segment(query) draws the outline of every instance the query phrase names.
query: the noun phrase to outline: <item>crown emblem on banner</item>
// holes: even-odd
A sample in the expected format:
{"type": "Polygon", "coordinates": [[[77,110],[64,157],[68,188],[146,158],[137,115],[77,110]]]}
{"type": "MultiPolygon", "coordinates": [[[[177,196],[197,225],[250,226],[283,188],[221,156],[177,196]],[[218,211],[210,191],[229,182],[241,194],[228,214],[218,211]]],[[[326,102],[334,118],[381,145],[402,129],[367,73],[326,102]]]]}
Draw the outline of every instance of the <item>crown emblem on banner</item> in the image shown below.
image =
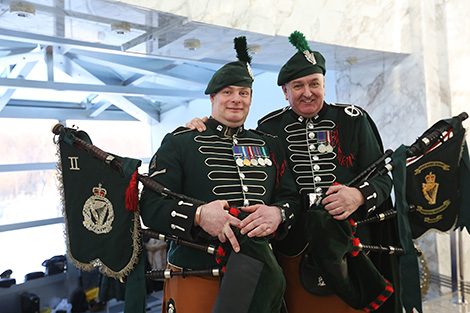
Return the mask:
{"type": "Polygon", "coordinates": [[[429,174],[425,176],[425,179],[427,183],[434,183],[436,178],[436,175],[431,172],[429,174]]]}
{"type": "Polygon", "coordinates": [[[439,183],[436,183],[436,175],[431,172],[429,172],[429,174],[425,176],[425,181],[427,182],[422,184],[422,189],[423,195],[430,205],[432,205],[436,204],[437,196],[439,185],[439,183]]]}
{"type": "Polygon", "coordinates": [[[102,184],[100,182],[98,186],[99,187],[94,187],[93,190],[94,195],[102,198],[105,198],[107,193],[106,189],[102,188],[102,184]]]}

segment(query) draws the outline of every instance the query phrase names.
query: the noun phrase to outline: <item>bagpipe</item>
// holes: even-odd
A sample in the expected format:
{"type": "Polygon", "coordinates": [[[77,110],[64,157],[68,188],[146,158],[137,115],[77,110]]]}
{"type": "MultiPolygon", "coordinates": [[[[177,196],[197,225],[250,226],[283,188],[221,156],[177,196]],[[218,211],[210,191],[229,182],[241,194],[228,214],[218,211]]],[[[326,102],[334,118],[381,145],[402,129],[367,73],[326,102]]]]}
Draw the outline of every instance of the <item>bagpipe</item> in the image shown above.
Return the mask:
{"type": "MultiPolygon", "coordinates": [[[[137,263],[137,256],[142,247],[140,241],[142,237],[159,239],[203,251],[214,256],[220,267],[199,270],[185,269],[180,270],[158,269],[149,271],[144,275],[149,279],[169,279],[176,276],[204,276],[223,277],[213,312],[264,312],[274,307],[280,309],[284,288],[284,280],[281,269],[277,263],[269,245],[270,237],[254,238],[239,234],[239,230],[234,230],[243,253],[232,253],[230,243],[221,243],[217,246],[184,240],[173,235],[160,233],[151,229],[141,229],[137,207],[138,197],[138,181],[149,190],[173,199],[193,203],[197,207],[205,202],[174,192],[147,176],[139,174],[137,170],[141,160],[123,158],[104,151],[92,144],[91,140],[85,132],[65,127],[57,123],[51,130],[59,139],[54,141],[58,144],[61,161],[59,165],[63,183],[62,192],[66,222],[67,243],[69,255],[79,268],[87,270],[99,267],[105,275],[123,280],[137,263]],[[235,301],[233,297],[233,290],[239,290],[235,301]],[[124,263],[116,264],[116,260],[124,260],[124,263]],[[92,189],[93,194],[90,198],[88,193],[92,189]],[[128,241],[129,233],[133,239],[128,241]]],[[[229,212],[241,218],[249,214],[232,207],[229,212]]]]}
{"type": "MultiPolygon", "coordinates": [[[[305,226],[304,230],[308,243],[308,249],[302,256],[299,272],[302,286],[310,293],[317,296],[325,296],[334,293],[353,308],[368,312],[376,310],[387,302],[394,292],[394,288],[372,261],[364,252],[385,253],[392,255],[401,255],[405,253],[402,247],[394,245],[372,244],[362,244],[356,234],[356,228],[387,220],[395,216],[396,212],[391,209],[377,213],[362,220],[354,220],[350,218],[346,220],[336,220],[326,211],[321,203],[326,196],[322,194],[312,201],[310,206],[305,213],[305,226]]],[[[358,187],[369,179],[388,174],[393,168],[393,161],[387,161],[392,154],[393,150],[387,150],[384,154],[351,180],[343,185],[350,187],[358,187]]]]}
{"type": "MultiPolygon", "coordinates": [[[[374,295],[374,290],[381,290],[388,284],[368,259],[359,251],[385,252],[399,258],[399,281],[396,287],[400,288],[401,300],[407,312],[421,307],[421,300],[418,259],[422,252],[412,241],[431,229],[446,231],[454,227],[468,227],[470,220],[468,192],[461,191],[470,181],[468,154],[465,143],[465,131],[460,123],[469,116],[464,112],[448,120],[441,120],[428,129],[410,146],[401,146],[396,151],[388,150],[370,166],[345,185],[353,187],[360,186],[364,181],[392,172],[394,178],[395,206],[360,221],[336,221],[321,206],[324,195],[319,196],[307,210],[307,236],[310,252],[304,255],[301,265],[301,281],[305,288],[314,294],[322,295],[334,292],[352,307],[366,310],[372,310],[363,296],[367,294],[374,295]],[[398,230],[396,234],[399,245],[363,244],[355,237],[356,228],[392,219],[398,230]],[[317,280],[311,277],[321,277],[327,284],[316,284],[317,280]],[[462,198],[459,212],[458,197],[462,198]],[[467,210],[462,207],[466,202],[467,210]],[[361,294],[355,290],[363,290],[361,294]],[[461,167],[467,171],[460,171],[461,167]],[[440,185],[437,179],[441,178],[440,185]]],[[[380,303],[371,303],[372,309],[376,309],[380,303]]]]}

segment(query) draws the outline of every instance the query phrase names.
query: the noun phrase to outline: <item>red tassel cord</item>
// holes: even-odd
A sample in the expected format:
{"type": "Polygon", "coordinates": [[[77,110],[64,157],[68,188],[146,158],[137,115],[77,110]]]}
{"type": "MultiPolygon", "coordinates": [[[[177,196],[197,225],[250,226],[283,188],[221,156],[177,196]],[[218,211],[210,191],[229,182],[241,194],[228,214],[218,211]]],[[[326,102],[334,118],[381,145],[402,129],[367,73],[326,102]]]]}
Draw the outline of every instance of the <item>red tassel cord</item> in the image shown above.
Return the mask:
{"type": "Polygon", "coordinates": [[[132,176],[125,194],[126,210],[134,212],[138,210],[138,182],[137,178],[138,172],[137,169],[134,174],[132,176]]]}
{"type": "Polygon", "coordinates": [[[353,250],[350,252],[353,257],[354,255],[354,257],[358,255],[360,251],[360,242],[359,238],[351,237],[351,239],[353,243],[353,250]]]}

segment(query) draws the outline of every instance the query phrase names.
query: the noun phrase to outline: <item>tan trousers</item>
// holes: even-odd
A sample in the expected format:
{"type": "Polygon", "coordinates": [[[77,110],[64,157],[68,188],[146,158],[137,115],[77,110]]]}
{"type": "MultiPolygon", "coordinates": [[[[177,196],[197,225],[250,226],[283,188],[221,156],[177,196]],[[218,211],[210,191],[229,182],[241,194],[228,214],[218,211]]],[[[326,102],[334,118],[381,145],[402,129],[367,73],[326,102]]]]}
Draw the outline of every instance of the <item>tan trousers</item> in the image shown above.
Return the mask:
{"type": "MultiPolygon", "coordinates": [[[[166,313],[170,299],[172,299],[177,313],[207,313],[212,311],[218,293],[220,277],[200,276],[192,276],[184,278],[181,276],[175,276],[165,280],[162,308],[162,313],[166,313]]],[[[169,265],[168,268],[178,271],[179,270],[169,265]]]]}
{"type": "Polygon", "coordinates": [[[302,287],[299,276],[299,270],[301,259],[301,255],[296,257],[288,257],[280,255],[279,261],[284,273],[286,280],[286,286],[285,299],[289,313],[343,313],[364,312],[352,308],[336,295],[324,296],[316,296],[309,293],[302,287]]]}

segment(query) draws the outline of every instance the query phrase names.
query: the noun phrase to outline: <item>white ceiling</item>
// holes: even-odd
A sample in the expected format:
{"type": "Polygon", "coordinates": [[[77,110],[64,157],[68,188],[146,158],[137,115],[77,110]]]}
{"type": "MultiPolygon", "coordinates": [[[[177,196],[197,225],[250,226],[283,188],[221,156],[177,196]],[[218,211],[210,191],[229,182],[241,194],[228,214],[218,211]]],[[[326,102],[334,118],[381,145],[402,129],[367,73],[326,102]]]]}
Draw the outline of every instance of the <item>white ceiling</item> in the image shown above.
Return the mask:
{"type": "MultiPolygon", "coordinates": [[[[246,36],[249,44],[260,45],[260,51],[253,55],[252,67],[255,76],[267,71],[276,72],[295,51],[285,37],[269,36],[193,22],[184,17],[133,7],[116,2],[97,0],[44,0],[20,1],[2,0],[0,4],[0,117],[24,117],[64,119],[87,119],[140,120],[153,124],[160,121],[160,114],[199,98],[206,98],[203,92],[211,76],[221,65],[234,60],[233,38],[242,35],[246,36]],[[26,18],[10,10],[17,5],[35,9],[35,13],[26,18]],[[183,42],[187,39],[198,39],[201,47],[195,50],[186,49],[183,42]]],[[[311,42],[311,48],[322,52],[326,57],[328,70],[340,69],[344,64],[352,62],[359,66],[369,66],[387,58],[399,60],[406,56],[378,51],[370,51],[311,42]]]]}

